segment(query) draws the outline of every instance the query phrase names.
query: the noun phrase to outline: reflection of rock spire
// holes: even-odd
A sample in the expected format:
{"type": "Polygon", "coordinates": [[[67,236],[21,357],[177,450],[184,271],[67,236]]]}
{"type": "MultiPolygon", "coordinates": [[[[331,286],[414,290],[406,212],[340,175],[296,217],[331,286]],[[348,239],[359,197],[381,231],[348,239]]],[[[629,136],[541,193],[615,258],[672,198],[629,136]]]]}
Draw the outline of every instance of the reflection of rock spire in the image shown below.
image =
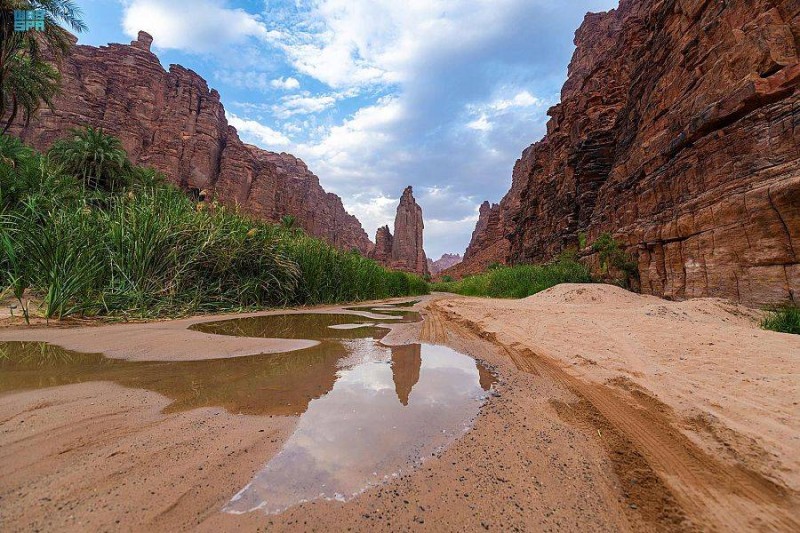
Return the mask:
{"type": "Polygon", "coordinates": [[[421,345],[416,344],[392,347],[392,364],[393,380],[395,385],[396,393],[402,405],[407,406],[409,401],[410,394],[414,386],[419,381],[421,365],[421,345]]]}
{"type": "Polygon", "coordinates": [[[494,383],[497,381],[496,377],[485,367],[481,363],[477,363],[477,366],[479,374],[479,380],[481,388],[486,391],[489,391],[494,383]]]}

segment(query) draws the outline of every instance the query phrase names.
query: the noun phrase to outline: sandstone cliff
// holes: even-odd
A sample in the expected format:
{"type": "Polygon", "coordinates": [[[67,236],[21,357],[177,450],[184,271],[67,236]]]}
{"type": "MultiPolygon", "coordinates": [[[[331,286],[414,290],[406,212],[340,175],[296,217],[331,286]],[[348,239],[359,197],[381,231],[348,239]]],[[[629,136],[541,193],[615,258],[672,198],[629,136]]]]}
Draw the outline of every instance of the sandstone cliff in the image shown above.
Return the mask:
{"type": "Polygon", "coordinates": [[[366,254],[371,251],[372,243],[356,218],[346,212],[339,197],[325,192],[316,177],[302,161],[288,154],[273,153],[242,143],[233,127],[229,126],[217,91],[209,89],[205,80],[192,71],[174,64],[166,72],[150,49],[152,38],[142,31],[131,45],[112,44],[104,47],[75,46],[61,67],[64,88],[54,104],[55,112],[44,109],[28,128],[17,127],[11,131],[39,149],[47,149],[56,139],[65,135],[71,128],[92,125],[119,137],[133,162],[154,167],[187,192],[197,194],[204,191],[226,205],[239,206],[245,213],[276,222],[286,215],[294,216],[298,225],[310,234],[324,239],[342,249],[357,249],[366,254]]]}
{"type": "Polygon", "coordinates": [[[711,2],[704,0],[621,0],[618,10],[588,15],[576,35],[576,49],[559,105],[551,109],[546,138],[526,149],[514,170],[512,188],[498,206],[485,205],[460,273],[469,273],[489,262],[536,262],[549,260],[565,248],[577,246],[582,232],[590,243],[604,232],[612,232],[637,261],[642,291],[675,299],[715,295],[753,304],[800,299],[800,62],[800,2],[794,1],[711,2]]]}
{"type": "Polygon", "coordinates": [[[421,207],[416,203],[411,185],[404,190],[397,209],[393,235],[387,226],[378,229],[376,236],[376,244],[369,257],[390,268],[423,275],[428,274],[428,262],[423,247],[423,233],[424,227],[422,211],[421,207]]]}

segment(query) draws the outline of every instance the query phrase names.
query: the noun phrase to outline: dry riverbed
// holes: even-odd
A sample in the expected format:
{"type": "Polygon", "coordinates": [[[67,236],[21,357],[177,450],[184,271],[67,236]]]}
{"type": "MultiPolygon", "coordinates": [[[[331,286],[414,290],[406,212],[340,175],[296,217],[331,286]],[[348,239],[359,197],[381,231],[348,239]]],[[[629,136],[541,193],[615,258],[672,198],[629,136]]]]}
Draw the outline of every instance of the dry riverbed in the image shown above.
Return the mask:
{"type": "MultiPolygon", "coordinates": [[[[278,515],[221,513],[221,509],[285,444],[297,427],[298,416],[253,416],[213,406],[169,413],[170,398],[156,392],[107,381],[94,381],[0,394],[0,529],[7,531],[50,530],[255,530],[527,530],[532,531],[797,530],[800,483],[800,338],[758,330],[754,312],[713,299],[675,303],[629,293],[613,287],[564,285],[522,301],[474,299],[440,295],[425,298],[413,308],[423,312],[423,323],[396,323],[382,342],[392,345],[419,342],[442,344],[487,363],[497,375],[494,391],[469,432],[411,472],[369,490],[347,503],[319,500],[298,505],[278,515]]],[[[168,322],[65,329],[12,327],[0,330],[0,341],[42,340],[79,352],[92,352],[130,361],[181,361],[271,353],[308,346],[307,341],[225,337],[186,329],[215,316],[168,322]]]]}

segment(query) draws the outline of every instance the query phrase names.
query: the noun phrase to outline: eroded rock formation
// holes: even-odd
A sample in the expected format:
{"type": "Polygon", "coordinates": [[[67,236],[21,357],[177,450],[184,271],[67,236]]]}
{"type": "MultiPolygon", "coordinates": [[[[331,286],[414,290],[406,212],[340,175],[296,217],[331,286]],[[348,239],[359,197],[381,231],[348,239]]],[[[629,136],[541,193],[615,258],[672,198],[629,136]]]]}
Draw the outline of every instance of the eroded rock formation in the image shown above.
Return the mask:
{"type": "Polygon", "coordinates": [[[276,222],[286,215],[294,216],[297,224],[312,235],[320,237],[342,249],[357,249],[366,254],[372,250],[372,244],[358,220],[346,212],[339,197],[324,191],[317,178],[302,161],[289,154],[271,152],[242,143],[233,127],[229,126],[217,90],[210,90],[205,80],[192,71],[174,64],[166,72],[150,48],[152,37],[142,31],[131,45],[113,44],[101,47],[75,46],[60,68],[63,80],[62,92],[55,102],[55,111],[43,110],[28,128],[17,127],[12,131],[37,148],[44,150],[74,127],[95,126],[119,137],[133,162],[154,167],[187,192],[205,191],[225,205],[240,206],[243,212],[276,222]]]}
{"type": "Polygon", "coordinates": [[[403,191],[397,210],[394,225],[394,234],[392,234],[387,226],[378,229],[376,236],[376,244],[370,256],[377,261],[390,268],[423,275],[428,274],[428,262],[423,247],[423,235],[424,225],[421,207],[416,203],[411,185],[403,191]]]}
{"type": "Polygon", "coordinates": [[[462,262],[462,258],[460,254],[443,254],[441,258],[435,261],[429,258],[428,260],[428,269],[431,275],[435,275],[462,262]]]}
{"type": "MultiPolygon", "coordinates": [[[[604,232],[612,232],[637,261],[642,291],[675,299],[715,295],[752,304],[800,299],[800,67],[800,3],[793,1],[716,2],[687,0],[621,0],[618,10],[588,15],[576,35],[576,48],[560,103],[551,109],[546,138],[528,148],[515,166],[511,190],[498,206],[485,206],[460,272],[480,269],[487,262],[536,262],[550,260],[565,248],[576,247],[583,232],[589,244],[604,232]]],[[[597,258],[589,255],[586,260],[595,265],[597,258]]]]}

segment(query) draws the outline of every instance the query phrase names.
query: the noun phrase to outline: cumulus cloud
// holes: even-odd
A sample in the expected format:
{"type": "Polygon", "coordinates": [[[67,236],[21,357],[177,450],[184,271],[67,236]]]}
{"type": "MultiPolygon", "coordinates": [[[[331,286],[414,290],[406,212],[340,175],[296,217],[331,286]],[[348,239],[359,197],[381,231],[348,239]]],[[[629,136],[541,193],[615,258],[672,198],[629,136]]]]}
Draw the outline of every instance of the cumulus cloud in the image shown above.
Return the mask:
{"type": "Polygon", "coordinates": [[[296,115],[303,115],[317,113],[321,112],[334,106],[339,98],[337,95],[323,95],[313,96],[306,93],[302,94],[291,95],[281,98],[280,103],[276,105],[272,108],[276,117],[283,119],[296,115]]]}
{"type": "Polygon", "coordinates": [[[244,43],[250,38],[267,39],[274,35],[266,28],[260,16],[249,13],[241,9],[229,7],[224,0],[125,0],[122,25],[126,34],[134,38],[140,30],[148,31],[154,38],[154,44],[157,48],[182,50],[192,52],[207,52],[216,51],[227,45],[244,43]]]}
{"type": "Polygon", "coordinates": [[[156,47],[217,57],[213,77],[222,87],[231,122],[244,139],[265,148],[287,150],[306,160],[325,188],[342,196],[346,207],[361,220],[371,236],[380,225],[392,225],[396,203],[405,185],[412,184],[426,221],[426,250],[432,257],[465,249],[482,200],[498,201],[509,187],[512,167],[522,150],[545,134],[546,108],[557,102],[573,47],[572,36],[586,12],[613,8],[618,0],[403,0],[270,0],[259,15],[242,10],[243,0],[124,0],[124,30],[133,37],[140,28],[153,33],[156,47]],[[237,62],[219,61],[234,44],[237,62]]]}
{"type": "Polygon", "coordinates": [[[231,113],[227,113],[226,116],[229,124],[237,129],[237,131],[242,139],[246,141],[266,148],[285,147],[292,144],[290,139],[284,134],[260,123],[254,120],[243,119],[231,113]]]}
{"type": "Polygon", "coordinates": [[[296,78],[292,77],[286,77],[275,79],[270,81],[270,86],[277,89],[288,90],[292,90],[300,88],[300,82],[296,78]]]}
{"type": "MultiPolygon", "coordinates": [[[[334,92],[296,98],[298,113],[336,108],[341,102],[330,102],[330,95],[349,90],[378,94],[337,123],[320,123],[306,138],[290,147],[320,175],[324,186],[340,194],[371,235],[379,225],[393,222],[394,212],[385,199],[397,200],[405,185],[412,184],[426,217],[426,248],[431,256],[465,249],[479,205],[485,198],[496,202],[507,191],[514,162],[524,148],[544,135],[547,108],[556,102],[572,49],[572,35],[586,12],[614,7],[616,0],[588,0],[565,3],[554,0],[317,0],[289,3],[289,9],[273,5],[265,17],[272,32],[270,42],[281,50],[294,70],[331,88],[334,92]]],[[[277,118],[292,117],[291,107],[277,106],[277,118]]]]}

